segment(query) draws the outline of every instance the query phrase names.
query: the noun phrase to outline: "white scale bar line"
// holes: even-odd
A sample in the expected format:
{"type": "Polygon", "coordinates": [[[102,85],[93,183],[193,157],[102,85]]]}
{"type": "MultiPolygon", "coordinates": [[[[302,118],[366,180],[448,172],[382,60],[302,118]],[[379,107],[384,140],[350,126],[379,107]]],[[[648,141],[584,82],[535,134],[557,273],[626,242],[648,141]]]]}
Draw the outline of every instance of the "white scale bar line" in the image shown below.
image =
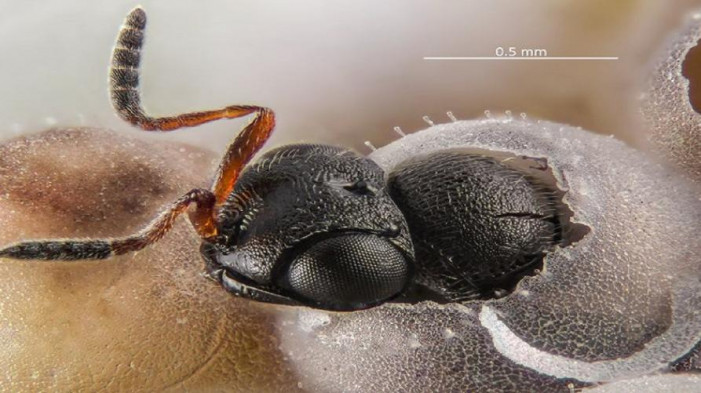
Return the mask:
{"type": "Polygon", "coordinates": [[[511,57],[507,56],[499,57],[494,56],[492,57],[423,57],[423,60],[618,60],[620,57],[511,57]]]}

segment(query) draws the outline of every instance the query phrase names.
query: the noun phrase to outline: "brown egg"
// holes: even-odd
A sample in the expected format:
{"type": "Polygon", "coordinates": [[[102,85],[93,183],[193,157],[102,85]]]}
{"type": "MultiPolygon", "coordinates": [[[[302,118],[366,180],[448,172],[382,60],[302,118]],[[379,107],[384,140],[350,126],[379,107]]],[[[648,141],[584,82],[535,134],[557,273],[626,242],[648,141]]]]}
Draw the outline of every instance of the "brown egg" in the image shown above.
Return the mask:
{"type": "MultiPolygon", "coordinates": [[[[47,262],[4,260],[0,264],[0,369],[0,391],[15,392],[46,391],[66,392],[83,391],[215,391],[236,392],[296,390],[297,385],[280,355],[270,327],[270,307],[233,297],[201,275],[203,265],[199,252],[199,238],[184,218],[163,240],[144,251],[103,261],[47,262]]],[[[216,159],[211,153],[180,144],[164,142],[149,142],[97,129],[57,129],[7,142],[0,146],[0,243],[5,244],[25,239],[116,236],[132,233],[148,222],[164,206],[194,186],[205,186],[216,159]]]]}

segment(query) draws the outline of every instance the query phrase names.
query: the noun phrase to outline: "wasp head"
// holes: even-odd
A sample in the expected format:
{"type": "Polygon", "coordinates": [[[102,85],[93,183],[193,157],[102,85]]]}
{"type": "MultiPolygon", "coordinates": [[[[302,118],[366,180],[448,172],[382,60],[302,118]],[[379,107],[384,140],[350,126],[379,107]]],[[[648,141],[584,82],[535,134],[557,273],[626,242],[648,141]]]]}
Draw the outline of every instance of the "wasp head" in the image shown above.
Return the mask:
{"type": "Polygon", "coordinates": [[[354,310],[372,306],[397,296],[408,287],[413,271],[413,250],[406,221],[386,191],[383,171],[372,161],[346,149],[317,145],[290,145],[271,151],[263,156],[242,174],[231,195],[219,210],[219,239],[204,243],[202,248],[210,274],[231,292],[250,298],[277,303],[304,304],[319,308],[339,310],[354,310]]]}

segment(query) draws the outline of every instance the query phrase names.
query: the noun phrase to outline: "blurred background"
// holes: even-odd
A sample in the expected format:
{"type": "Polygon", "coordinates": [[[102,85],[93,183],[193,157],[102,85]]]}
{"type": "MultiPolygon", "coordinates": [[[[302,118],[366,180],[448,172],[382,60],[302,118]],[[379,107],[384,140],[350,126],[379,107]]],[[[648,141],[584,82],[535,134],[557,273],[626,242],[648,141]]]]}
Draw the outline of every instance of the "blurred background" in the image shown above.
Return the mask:
{"type": "MultiPolygon", "coordinates": [[[[429,116],[435,123],[449,121],[444,112],[452,111],[460,120],[483,116],[486,109],[497,115],[506,111],[575,125],[604,134],[614,134],[637,148],[645,145],[638,119],[637,102],[650,61],[690,11],[701,8],[701,0],[650,0],[588,1],[562,0],[516,1],[341,0],[209,1],[205,2],[141,0],[149,16],[141,79],[144,105],[156,116],[234,104],[257,104],[272,107],[278,115],[278,128],[269,146],[298,141],[333,143],[366,152],[365,139],[378,146],[397,138],[392,127],[399,126],[407,133],[426,127],[421,116],[429,116]],[[497,47],[545,49],[549,56],[618,56],[616,61],[425,61],[423,56],[494,56],[497,47]]],[[[138,3],[133,1],[109,1],[13,2],[0,0],[0,46],[2,53],[0,120],[0,140],[56,126],[98,126],[126,132],[136,132],[113,114],[107,92],[107,69],[113,41],[126,13],[138,3]]],[[[244,121],[226,121],[155,137],[182,140],[222,152],[244,121]]]]}

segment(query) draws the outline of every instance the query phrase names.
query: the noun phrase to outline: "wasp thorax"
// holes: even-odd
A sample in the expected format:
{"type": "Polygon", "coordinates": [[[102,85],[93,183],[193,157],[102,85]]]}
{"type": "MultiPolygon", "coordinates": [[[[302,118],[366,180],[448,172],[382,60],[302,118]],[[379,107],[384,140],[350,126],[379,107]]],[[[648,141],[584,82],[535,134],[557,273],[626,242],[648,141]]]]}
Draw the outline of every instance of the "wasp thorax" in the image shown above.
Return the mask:
{"type": "Polygon", "coordinates": [[[531,160],[518,168],[520,161],[516,157],[496,158],[459,149],[451,149],[414,157],[400,164],[389,174],[388,185],[390,194],[406,217],[416,252],[417,284],[429,289],[438,301],[457,301],[505,296],[524,275],[532,274],[541,268],[544,254],[560,242],[562,230],[556,191],[536,175],[547,170],[545,163],[531,160]]]}

